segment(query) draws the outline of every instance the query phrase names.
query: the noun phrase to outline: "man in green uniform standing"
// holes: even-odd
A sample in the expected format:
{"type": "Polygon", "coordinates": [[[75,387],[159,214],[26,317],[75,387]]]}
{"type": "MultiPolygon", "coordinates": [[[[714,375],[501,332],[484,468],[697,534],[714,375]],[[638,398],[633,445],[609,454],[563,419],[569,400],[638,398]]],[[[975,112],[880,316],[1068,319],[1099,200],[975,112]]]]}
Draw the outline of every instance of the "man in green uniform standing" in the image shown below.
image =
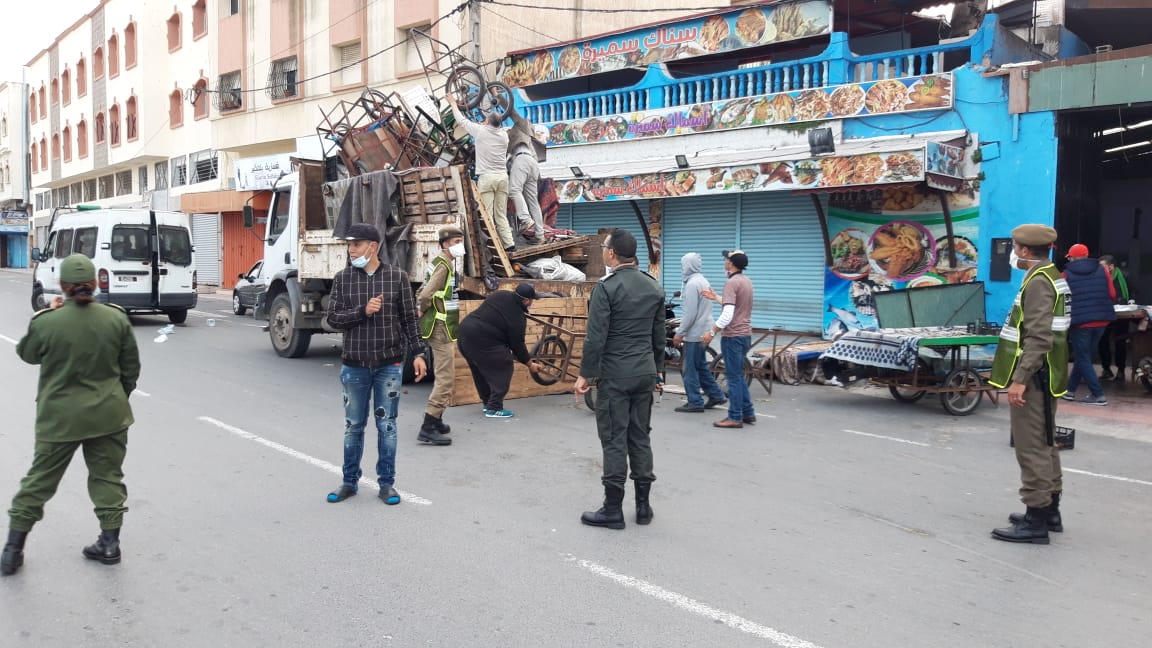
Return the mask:
{"type": "Polygon", "coordinates": [[[602,245],[605,265],[612,268],[612,273],[594,288],[589,303],[587,328],[575,391],[580,394],[588,392],[593,380],[597,381],[596,418],[603,454],[604,505],[599,511],[582,513],[583,524],[618,529],[626,528],[622,509],[626,479],[630,476],[636,488],[636,520],[638,524],[650,524],[653,514],[649,501],[651,482],[655,480],[650,439],[650,421],[654,389],[664,381],[662,375],[665,339],[664,292],[655,279],[638,269],[636,259],[636,240],[629,232],[615,228],[602,245]]]}
{"type": "Polygon", "coordinates": [[[450,402],[454,378],[454,354],[459,321],[458,287],[453,267],[454,260],[463,257],[465,252],[463,231],[458,227],[450,225],[439,229],[438,236],[441,252],[432,260],[432,269],[417,296],[418,308],[422,315],[420,321],[420,333],[432,351],[434,364],[434,385],[427,403],[424,419],[418,435],[418,442],[434,445],[451,445],[451,439],[445,436],[450,432],[450,427],[442,421],[443,415],[450,402]]]}
{"type": "Polygon", "coordinates": [[[27,363],[40,365],[33,463],[9,509],[10,529],[0,562],[0,575],[12,575],[23,565],[23,550],[27,534],[42,517],[45,503],[53,496],[76,449],[82,448],[88,471],[88,489],[101,530],[97,542],[83,549],[84,557],[109,565],[121,562],[119,535],[127,496],[122,469],[126,451],[127,430],[134,421],[129,400],[140,373],[138,349],[127,313],[117,306],[94,303],[95,271],[92,263],[85,255],[75,254],[64,259],[60,267],[61,288],[68,300],[34,315],[27,333],[17,345],[17,354],[27,363]]]}
{"type": "Polygon", "coordinates": [[[1049,544],[1049,531],[1063,531],[1059,507],[1062,490],[1062,474],[1058,449],[1054,442],[1056,399],[1065,393],[1068,376],[1068,343],[1070,292],[1067,284],[1048,256],[1057,236],[1056,231],[1047,225],[1027,224],[1012,230],[1013,249],[1009,263],[1027,272],[1006,323],[1002,328],[989,383],[1002,388],[1007,387],[1011,432],[1021,476],[1020,494],[1027,512],[1009,515],[1012,526],[992,530],[992,537],[1002,541],[1049,544]]]}

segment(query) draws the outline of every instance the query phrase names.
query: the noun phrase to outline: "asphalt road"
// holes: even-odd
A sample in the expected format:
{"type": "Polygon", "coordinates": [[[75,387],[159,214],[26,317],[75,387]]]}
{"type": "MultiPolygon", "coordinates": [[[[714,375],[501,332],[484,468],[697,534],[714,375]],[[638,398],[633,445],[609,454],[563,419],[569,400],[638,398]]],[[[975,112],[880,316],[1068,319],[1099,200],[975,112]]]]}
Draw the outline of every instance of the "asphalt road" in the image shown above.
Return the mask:
{"type": "MultiPolygon", "coordinates": [[[[988,531],[1018,509],[1016,464],[1007,443],[1006,409],[983,406],[971,417],[951,418],[931,399],[903,406],[880,394],[813,387],[777,388],[773,397],[754,387],[761,423],[732,432],[712,429],[713,415],[674,414],[679,398],[665,394],[653,414],[656,473],[653,525],[634,525],[629,488],[624,532],[583,527],[579,513],[598,507],[600,457],[593,416],[570,395],[511,401],[515,419],[487,420],[476,405],[451,409],[452,447],[426,447],[415,441],[428,386],[410,384],[401,401],[397,486],[407,498],[399,507],[385,506],[368,487],[343,504],[327,504],[324,496],[339,483],[342,429],[337,338],[318,338],[303,360],[280,359],[254,320],[230,316],[225,299],[208,298],[164,344],[153,341],[164,317],[133,318],[144,362],[126,468],[130,507],[122,537],[124,562],[112,568],[83,560],[79,550],[98,534],[79,457],[28,542],[24,570],[0,581],[0,646],[773,646],[839,648],[1023,646],[1145,647],[1152,632],[1149,533],[1152,528],[1152,439],[1134,424],[1122,435],[1102,419],[1080,418],[1076,450],[1066,453],[1065,531],[1044,547],[991,541],[988,531]]],[[[0,408],[0,499],[11,497],[31,460],[36,372],[11,351],[30,317],[27,274],[0,271],[0,408]]],[[[376,444],[368,442],[364,470],[372,478],[376,444]]]]}

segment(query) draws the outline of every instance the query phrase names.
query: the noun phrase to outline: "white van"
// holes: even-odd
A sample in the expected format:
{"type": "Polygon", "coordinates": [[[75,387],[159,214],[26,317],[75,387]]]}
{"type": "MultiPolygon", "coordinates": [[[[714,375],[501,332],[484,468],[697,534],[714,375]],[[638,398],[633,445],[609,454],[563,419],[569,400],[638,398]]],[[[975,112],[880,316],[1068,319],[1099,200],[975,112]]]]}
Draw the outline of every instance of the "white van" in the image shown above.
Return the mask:
{"type": "Polygon", "coordinates": [[[34,248],[32,252],[34,263],[32,305],[37,310],[47,307],[54,295],[60,294],[59,265],[64,258],[74,253],[81,253],[92,259],[96,269],[98,286],[97,302],[117,304],[130,312],[163,313],[174,323],[184,323],[189,309],[197,305],[196,278],[192,241],[188,215],[177,212],[155,211],[147,209],[84,209],[57,212],[52,222],[45,249],[34,248]]]}

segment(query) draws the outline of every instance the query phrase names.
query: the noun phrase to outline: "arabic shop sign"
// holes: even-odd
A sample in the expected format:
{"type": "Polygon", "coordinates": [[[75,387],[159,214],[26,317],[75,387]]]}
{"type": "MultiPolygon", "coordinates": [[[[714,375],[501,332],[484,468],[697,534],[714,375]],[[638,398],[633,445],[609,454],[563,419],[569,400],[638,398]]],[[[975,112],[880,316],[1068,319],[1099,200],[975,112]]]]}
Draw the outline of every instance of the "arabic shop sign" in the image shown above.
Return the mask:
{"type": "Polygon", "coordinates": [[[716,14],[692,17],[681,21],[656,27],[646,27],[593,39],[582,43],[571,43],[547,49],[513,54],[505,62],[500,73],[501,81],[512,88],[669,61],[734,51],[831,33],[832,0],[799,0],[795,2],[744,7],[716,14]]]}
{"type": "Polygon", "coordinates": [[[544,123],[534,126],[536,137],[552,147],[688,134],[712,131],[824,120],[862,117],[929,110],[949,109],[953,106],[952,75],[947,73],[762,95],[730,100],[595,118],[544,123]]]}
{"type": "Polygon", "coordinates": [[[240,159],[235,163],[236,189],[244,191],[254,191],[271,189],[280,176],[292,172],[291,155],[287,154],[275,155],[240,159]]]}
{"type": "Polygon", "coordinates": [[[818,158],[705,169],[693,169],[609,178],[578,178],[563,182],[559,192],[560,202],[566,203],[726,194],[737,192],[784,191],[823,188],[868,186],[921,181],[925,178],[925,149],[918,148],[898,151],[818,158]]]}

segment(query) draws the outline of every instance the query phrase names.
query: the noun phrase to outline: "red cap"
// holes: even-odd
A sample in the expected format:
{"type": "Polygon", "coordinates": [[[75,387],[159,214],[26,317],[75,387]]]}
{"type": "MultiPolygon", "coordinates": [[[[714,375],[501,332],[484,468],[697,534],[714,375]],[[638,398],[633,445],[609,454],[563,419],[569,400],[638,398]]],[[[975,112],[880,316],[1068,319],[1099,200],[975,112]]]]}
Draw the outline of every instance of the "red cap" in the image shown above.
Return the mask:
{"type": "Polygon", "coordinates": [[[1069,250],[1067,256],[1068,259],[1084,258],[1089,256],[1089,249],[1085,244],[1073,244],[1069,250]]]}

